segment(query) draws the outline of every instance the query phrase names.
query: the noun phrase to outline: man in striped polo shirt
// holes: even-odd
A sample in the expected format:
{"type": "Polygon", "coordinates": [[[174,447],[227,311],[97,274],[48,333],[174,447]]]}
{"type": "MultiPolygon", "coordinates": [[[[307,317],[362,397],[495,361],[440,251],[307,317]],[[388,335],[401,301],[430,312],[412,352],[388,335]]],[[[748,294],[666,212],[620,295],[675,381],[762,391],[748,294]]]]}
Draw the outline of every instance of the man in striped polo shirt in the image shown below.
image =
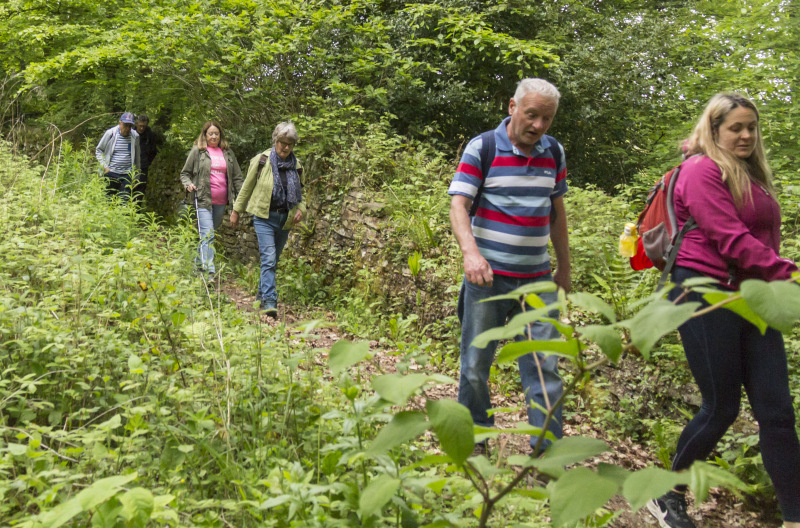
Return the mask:
{"type": "Polygon", "coordinates": [[[107,130],[96,147],[96,157],[103,167],[103,173],[107,180],[107,195],[112,196],[117,195],[125,202],[130,196],[133,179],[141,166],[140,157],[139,136],[136,130],[132,130],[134,123],[133,113],[126,112],[121,115],[118,125],[107,130]]]}
{"type": "MultiPolygon", "coordinates": [[[[486,413],[491,406],[488,380],[497,345],[495,340],[483,348],[472,345],[474,338],[486,330],[505,325],[506,321],[523,310],[519,302],[513,299],[488,302],[478,302],[491,297],[504,294],[529,283],[551,281],[569,293],[571,284],[567,220],[563,197],[567,190],[565,154],[562,145],[546,133],[557,111],[560,94],[554,85],[542,79],[526,79],[520,82],[509,104],[509,114],[495,130],[474,138],[466,147],[448,192],[452,196],[450,214],[452,228],[463,254],[465,275],[459,299],[459,318],[462,323],[459,401],[469,409],[475,425],[492,426],[495,420],[486,413]],[[557,262],[556,272],[552,272],[547,248],[548,240],[552,240],[557,262]]],[[[539,409],[551,409],[564,391],[555,356],[530,353],[518,359],[522,385],[528,407],[528,421],[532,426],[544,428],[546,415],[539,409]]],[[[517,340],[547,340],[559,338],[553,324],[537,321],[530,326],[530,335],[518,335],[517,340]]],[[[547,427],[557,439],[562,437],[562,414],[559,406],[547,427]]],[[[557,293],[553,291],[538,294],[545,305],[557,301],[557,293]]],[[[486,444],[477,444],[475,454],[486,453],[486,444]]],[[[538,435],[532,435],[530,447],[535,448],[538,435]]],[[[549,316],[558,318],[558,311],[552,311],[549,316]]],[[[547,439],[540,448],[545,448],[551,443],[547,439]]]]}

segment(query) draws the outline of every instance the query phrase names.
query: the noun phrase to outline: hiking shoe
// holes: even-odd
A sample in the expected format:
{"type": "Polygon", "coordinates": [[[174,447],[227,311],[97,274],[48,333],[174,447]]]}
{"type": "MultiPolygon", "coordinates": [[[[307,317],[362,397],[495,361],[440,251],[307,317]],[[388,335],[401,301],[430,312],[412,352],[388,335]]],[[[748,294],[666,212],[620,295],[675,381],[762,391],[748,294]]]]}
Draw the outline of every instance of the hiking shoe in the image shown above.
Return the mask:
{"type": "Polygon", "coordinates": [[[664,528],[696,528],[696,526],[688,515],[685,494],[679,493],[673,490],[659,498],[650,500],[647,504],[647,508],[652,515],[657,519],[659,527],[664,528]]]}
{"type": "Polygon", "coordinates": [[[273,318],[277,318],[278,314],[277,307],[276,303],[272,302],[265,302],[262,310],[264,314],[265,314],[269,317],[273,318]]]}

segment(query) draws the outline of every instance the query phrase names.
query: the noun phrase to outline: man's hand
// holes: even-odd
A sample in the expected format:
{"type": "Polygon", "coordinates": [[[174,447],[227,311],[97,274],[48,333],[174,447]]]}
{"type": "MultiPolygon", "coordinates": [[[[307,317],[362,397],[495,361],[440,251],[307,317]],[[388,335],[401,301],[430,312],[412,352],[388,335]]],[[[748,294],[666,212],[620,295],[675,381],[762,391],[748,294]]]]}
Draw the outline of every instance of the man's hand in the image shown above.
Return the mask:
{"type": "Polygon", "coordinates": [[[559,288],[564,289],[566,293],[570,293],[571,289],[571,272],[570,268],[566,268],[558,267],[553,274],[553,281],[559,288]]]}
{"type": "Polygon", "coordinates": [[[231,212],[230,217],[230,224],[235,227],[238,223],[239,219],[239,213],[235,210],[231,212]]]}
{"type": "Polygon", "coordinates": [[[189,184],[186,188],[187,193],[188,192],[192,192],[196,191],[197,187],[193,184],[189,184]]]}
{"type": "Polygon", "coordinates": [[[462,195],[454,195],[451,200],[450,217],[452,229],[464,257],[465,276],[468,282],[483,286],[490,286],[493,282],[493,272],[488,262],[481,256],[472,232],[469,210],[472,203],[471,199],[462,195]]]}
{"type": "Polygon", "coordinates": [[[112,170],[108,167],[104,167],[104,174],[106,174],[110,172],[112,170]]]}
{"type": "Polygon", "coordinates": [[[493,282],[493,272],[488,262],[478,253],[474,255],[464,255],[464,263],[465,275],[468,282],[483,286],[491,286],[493,282]]]}

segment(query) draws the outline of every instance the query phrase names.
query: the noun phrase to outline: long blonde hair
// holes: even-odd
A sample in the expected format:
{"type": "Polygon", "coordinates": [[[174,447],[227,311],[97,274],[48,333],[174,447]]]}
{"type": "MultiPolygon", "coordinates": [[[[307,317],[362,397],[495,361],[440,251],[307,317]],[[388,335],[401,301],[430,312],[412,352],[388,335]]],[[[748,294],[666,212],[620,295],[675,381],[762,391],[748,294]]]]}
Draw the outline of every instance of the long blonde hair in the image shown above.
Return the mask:
{"type": "Polygon", "coordinates": [[[720,168],[723,180],[727,185],[738,208],[744,205],[745,200],[752,202],[752,196],[750,184],[751,180],[758,182],[775,198],[775,192],[771,171],[765,153],[758,109],[751,100],[738,93],[720,93],[711,98],[695,128],[685,144],[688,154],[703,154],[715,162],[720,168]],[[719,129],[731,111],[739,107],[743,107],[754,111],[757,121],[755,147],[751,155],[745,159],[741,159],[733,153],[720,147],[718,143],[719,129]]]}

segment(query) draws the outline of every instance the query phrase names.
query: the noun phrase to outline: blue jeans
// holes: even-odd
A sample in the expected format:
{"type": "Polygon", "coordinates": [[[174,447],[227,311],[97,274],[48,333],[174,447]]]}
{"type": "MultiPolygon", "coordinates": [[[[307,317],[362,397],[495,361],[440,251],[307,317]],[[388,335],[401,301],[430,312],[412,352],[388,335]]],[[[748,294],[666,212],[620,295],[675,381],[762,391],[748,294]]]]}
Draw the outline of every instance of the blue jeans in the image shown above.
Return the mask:
{"type": "MultiPolygon", "coordinates": [[[[795,428],[795,417],[789,384],[787,360],[781,333],[770,327],[763,336],[756,327],[735,313],[725,309],[718,309],[688,321],[679,328],[688,364],[702,395],[702,404],[699,411],[681,433],[672,465],[674,471],[687,469],[695,460],[705,460],[738,416],[743,388],[747,394],[755,417],[759,425],[759,438],[764,466],[773,482],[784,519],[789,522],[800,522],[800,446],[795,428]]],[[[702,277],[699,272],[678,266],[673,273],[673,280],[679,284],[690,277],[702,277]]],[[[704,307],[708,305],[699,293],[691,292],[684,301],[702,302],[704,307]]],[[[681,294],[682,289],[674,288],[669,295],[671,301],[681,294]]]]}
{"type": "Polygon", "coordinates": [[[195,262],[196,266],[202,271],[214,274],[216,272],[214,262],[215,253],[213,245],[215,238],[215,231],[222,223],[226,206],[225,204],[219,205],[214,204],[211,210],[203,208],[198,208],[197,213],[199,228],[200,243],[198,253],[195,262]]]}
{"type": "MultiPolygon", "coordinates": [[[[553,277],[549,274],[535,279],[517,278],[495,275],[492,286],[486,287],[464,281],[459,298],[459,318],[462,323],[461,348],[461,365],[458,401],[469,409],[475,424],[490,427],[494,425],[494,417],[489,417],[487,411],[491,406],[488,380],[498,341],[492,341],[483,349],[471,345],[474,338],[486,330],[505,325],[506,321],[523,310],[519,300],[504,300],[488,302],[477,302],[490,297],[507,293],[530,282],[551,281],[553,277]]],[[[543,388],[533,354],[529,353],[518,360],[522,386],[528,406],[528,421],[532,426],[544,428],[546,415],[537,409],[529,407],[532,400],[546,409],[545,391],[552,406],[563,392],[563,384],[558,371],[558,358],[554,355],[547,356],[537,354],[542,367],[543,388]]],[[[555,340],[560,335],[552,324],[538,321],[531,325],[531,340],[555,340]]],[[[547,428],[558,438],[562,437],[562,410],[559,406],[547,428]]],[[[544,303],[551,304],[557,300],[557,292],[538,294],[544,303]]],[[[528,340],[528,336],[518,335],[515,340],[520,341],[528,340]]],[[[549,315],[553,318],[558,318],[558,311],[554,310],[549,315]]],[[[534,446],[538,438],[532,436],[530,443],[534,446]]],[[[541,447],[545,448],[551,443],[546,439],[541,447]]],[[[527,305],[526,310],[533,309],[527,305]]]]}
{"type": "Polygon", "coordinates": [[[131,187],[132,181],[130,173],[123,173],[109,172],[104,175],[107,181],[106,182],[107,186],[106,193],[109,197],[118,196],[123,202],[128,201],[131,195],[131,187]]]}
{"type": "Polygon", "coordinates": [[[258,296],[262,307],[275,306],[277,302],[276,282],[275,278],[277,263],[291,231],[282,229],[288,218],[288,214],[270,211],[268,218],[253,216],[253,224],[257,237],[261,264],[258,296]]]}

